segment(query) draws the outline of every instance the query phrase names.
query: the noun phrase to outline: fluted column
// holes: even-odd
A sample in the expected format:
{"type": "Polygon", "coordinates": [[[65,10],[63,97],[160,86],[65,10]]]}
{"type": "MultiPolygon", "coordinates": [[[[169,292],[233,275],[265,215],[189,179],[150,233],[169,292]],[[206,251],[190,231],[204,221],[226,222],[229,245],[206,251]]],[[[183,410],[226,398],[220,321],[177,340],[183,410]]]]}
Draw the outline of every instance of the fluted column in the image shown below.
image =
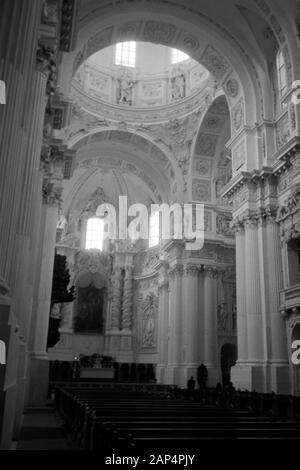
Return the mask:
{"type": "MultiPolygon", "coordinates": [[[[8,360],[4,379],[0,385],[0,395],[5,388],[5,400],[0,401],[0,414],[2,418],[0,425],[0,449],[9,448],[14,426],[21,416],[22,410],[21,402],[16,400],[20,395],[20,391],[17,387],[24,377],[25,362],[23,359],[25,348],[24,334],[29,320],[23,318],[24,312],[20,307],[22,303],[20,299],[25,292],[29,277],[26,269],[30,256],[21,265],[20,261],[30,249],[30,244],[26,234],[20,230],[20,206],[24,197],[28,196],[29,187],[24,188],[24,173],[28,174],[34,163],[35,154],[28,152],[28,143],[30,138],[38,138],[39,130],[29,121],[36,118],[28,110],[34,111],[31,101],[39,95],[39,90],[35,90],[35,57],[39,28],[42,0],[29,0],[25,2],[21,0],[2,0],[0,19],[0,78],[6,83],[6,105],[1,105],[0,116],[0,251],[0,280],[2,293],[2,284],[9,287],[9,294],[13,305],[7,318],[8,326],[12,326],[10,339],[8,343],[8,360]],[[5,402],[5,411],[1,408],[5,402]]],[[[7,298],[4,303],[0,300],[0,315],[10,302],[7,298]]],[[[22,307],[29,312],[27,297],[22,307]]]]}
{"type": "Polygon", "coordinates": [[[168,366],[167,370],[166,383],[173,384],[178,384],[180,379],[179,374],[179,366],[181,361],[182,349],[182,330],[181,326],[182,306],[182,283],[183,269],[182,265],[176,265],[170,269],[169,274],[170,278],[169,319],[169,333],[168,356],[168,366]]]}
{"type": "Polygon", "coordinates": [[[42,208],[40,230],[40,238],[38,258],[38,264],[39,268],[36,271],[36,275],[32,321],[30,345],[31,343],[30,362],[30,383],[28,401],[28,405],[44,405],[47,396],[48,378],[48,355],[46,351],[51,300],[52,283],[56,235],[56,228],[58,217],[58,208],[55,203],[51,204],[43,202],[42,208]]]}
{"type": "Polygon", "coordinates": [[[274,216],[268,216],[266,222],[265,228],[266,240],[266,255],[268,261],[266,265],[268,271],[265,275],[265,283],[268,302],[268,309],[267,322],[270,333],[270,345],[269,350],[271,367],[270,374],[270,380],[269,391],[275,390],[278,393],[290,393],[289,382],[289,374],[286,329],[285,321],[280,312],[280,303],[279,294],[283,287],[283,278],[282,263],[280,241],[280,231],[279,226],[276,222],[274,216]]]}
{"type": "Polygon", "coordinates": [[[166,369],[168,362],[168,352],[169,330],[169,278],[167,270],[167,263],[162,261],[159,270],[159,274],[158,295],[159,299],[158,314],[158,358],[156,372],[156,376],[158,383],[166,383],[165,380],[166,369]]]}
{"type": "Polygon", "coordinates": [[[191,264],[185,267],[183,283],[184,287],[183,293],[184,297],[182,317],[182,330],[183,334],[182,347],[183,355],[182,359],[183,365],[182,382],[181,386],[186,386],[187,380],[193,375],[196,380],[197,368],[199,364],[200,321],[199,308],[199,280],[198,276],[199,272],[199,267],[195,265],[191,264]]]}
{"type": "Polygon", "coordinates": [[[121,320],[122,330],[131,330],[132,326],[133,302],[133,266],[125,266],[125,271],[123,297],[122,322],[121,320]]]}
{"type": "Polygon", "coordinates": [[[262,314],[261,291],[260,253],[257,222],[256,217],[249,217],[245,222],[245,253],[246,275],[246,299],[247,321],[247,331],[248,363],[255,365],[256,364],[260,364],[264,357],[263,339],[262,334],[263,329],[262,314]]]}
{"type": "Polygon", "coordinates": [[[213,386],[216,384],[219,378],[218,363],[218,349],[217,317],[217,279],[218,273],[215,267],[205,266],[204,269],[204,363],[208,370],[208,385],[213,386]]]}
{"type": "MultiPolygon", "coordinates": [[[[0,233],[0,246],[2,255],[0,262],[0,275],[10,284],[14,273],[12,269],[11,262],[16,251],[15,247],[19,208],[19,204],[23,197],[22,188],[24,149],[24,135],[26,135],[26,123],[24,119],[26,115],[26,107],[28,94],[34,90],[34,85],[31,81],[35,63],[35,55],[42,2],[41,0],[29,0],[25,2],[21,0],[2,0],[1,5],[0,32],[0,79],[5,81],[7,94],[6,105],[1,105],[0,122],[0,233]]],[[[30,161],[27,165],[30,165],[33,157],[29,155],[30,161]]]]}
{"type": "Polygon", "coordinates": [[[246,305],[246,291],[247,287],[246,282],[246,271],[245,254],[246,250],[245,245],[245,232],[243,224],[239,224],[236,228],[236,280],[237,302],[237,339],[238,359],[237,364],[242,364],[246,362],[248,357],[247,342],[247,328],[246,305]]]}

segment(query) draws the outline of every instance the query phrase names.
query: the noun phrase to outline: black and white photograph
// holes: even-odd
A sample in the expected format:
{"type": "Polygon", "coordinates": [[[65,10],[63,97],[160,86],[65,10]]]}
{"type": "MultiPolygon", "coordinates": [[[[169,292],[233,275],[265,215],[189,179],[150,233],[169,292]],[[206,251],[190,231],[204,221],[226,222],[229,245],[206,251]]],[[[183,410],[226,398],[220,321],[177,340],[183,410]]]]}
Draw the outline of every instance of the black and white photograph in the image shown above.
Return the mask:
{"type": "Polygon", "coordinates": [[[221,456],[224,465],[241,452],[240,464],[245,465],[250,454],[260,463],[255,446],[278,450],[285,444],[299,451],[300,439],[300,0],[0,0],[0,451],[13,451],[15,456],[62,451],[75,452],[75,458],[95,452],[99,468],[150,468],[155,465],[203,468],[205,452],[221,456]],[[242,455],[244,444],[252,451],[242,455]]]}

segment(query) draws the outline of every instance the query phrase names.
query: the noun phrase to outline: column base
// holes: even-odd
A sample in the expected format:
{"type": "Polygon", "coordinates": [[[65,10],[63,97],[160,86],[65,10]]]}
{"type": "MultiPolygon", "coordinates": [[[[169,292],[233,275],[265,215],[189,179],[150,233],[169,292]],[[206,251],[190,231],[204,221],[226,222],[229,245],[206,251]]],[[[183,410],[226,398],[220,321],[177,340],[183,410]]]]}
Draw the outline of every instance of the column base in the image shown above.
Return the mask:
{"type": "Polygon", "coordinates": [[[27,402],[27,407],[34,407],[45,406],[47,399],[48,394],[49,378],[49,364],[48,355],[34,355],[32,354],[29,359],[30,363],[29,364],[29,390],[27,402]]]}
{"type": "Polygon", "coordinates": [[[231,380],[233,384],[236,389],[252,391],[266,393],[266,376],[265,371],[263,365],[253,365],[245,363],[240,363],[231,368],[231,380]]]}
{"type": "Polygon", "coordinates": [[[279,394],[292,394],[292,388],[290,368],[288,363],[272,363],[268,366],[269,372],[270,382],[270,392],[273,391],[279,394]]]}
{"type": "Polygon", "coordinates": [[[289,367],[287,363],[266,363],[268,364],[237,363],[231,370],[231,380],[236,389],[254,391],[264,393],[269,393],[273,392],[281,394],[287,394],[291,393],[291,384],[289,367]]]}

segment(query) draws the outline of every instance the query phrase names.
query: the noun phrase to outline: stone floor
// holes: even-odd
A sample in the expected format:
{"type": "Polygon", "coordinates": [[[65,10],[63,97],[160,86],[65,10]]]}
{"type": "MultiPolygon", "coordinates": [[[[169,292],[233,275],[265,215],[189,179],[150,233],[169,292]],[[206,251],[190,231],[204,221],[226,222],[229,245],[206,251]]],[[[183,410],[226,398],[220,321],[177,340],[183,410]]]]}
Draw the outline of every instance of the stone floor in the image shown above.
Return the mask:
{"type": "Polygon", "coordinates": [[[24,415],[24,419],[19,441],[16,444],[15,449],[20,451],[33,450],[64,450],[68,451],[73,450],[77,450],[67,438],[63,428],[63,424],[59,416],[54,411],[52,406],[41,408],[33,408],[26,411],[24,415]]]}

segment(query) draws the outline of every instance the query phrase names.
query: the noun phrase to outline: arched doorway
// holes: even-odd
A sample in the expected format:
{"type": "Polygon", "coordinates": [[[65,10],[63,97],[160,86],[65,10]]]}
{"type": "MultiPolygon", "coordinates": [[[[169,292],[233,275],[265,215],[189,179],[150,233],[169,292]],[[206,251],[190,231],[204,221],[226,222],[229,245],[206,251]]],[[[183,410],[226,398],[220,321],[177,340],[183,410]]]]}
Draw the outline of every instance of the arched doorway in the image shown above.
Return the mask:
{"type": "Polygon", "coordinates": [[[225,343],[221,348],[220,354],[221,358],[220,363],[221,361],[222,381],[223,385],[228,385],[230,381],[231,377],[230,373],[231,369],[235,364],[237,359],[237,349],[235,344],[229,343],[225,343]]]}

